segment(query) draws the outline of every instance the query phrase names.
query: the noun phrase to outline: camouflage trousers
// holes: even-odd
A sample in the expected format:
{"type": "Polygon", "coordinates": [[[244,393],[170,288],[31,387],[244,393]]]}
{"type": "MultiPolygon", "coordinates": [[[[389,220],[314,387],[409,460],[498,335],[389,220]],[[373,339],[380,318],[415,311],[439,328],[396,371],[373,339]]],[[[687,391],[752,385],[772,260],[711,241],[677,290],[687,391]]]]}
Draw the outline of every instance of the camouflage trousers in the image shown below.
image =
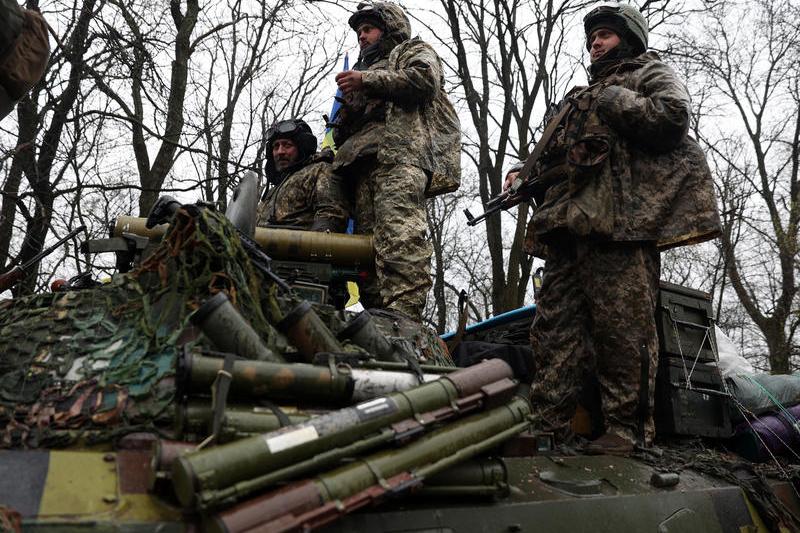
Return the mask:
{"type": "Polygon", "coordinates": [[[654,244],[601,242],[567,240],[548,247],[544,279],[531,331],[531,340],[537,373],[532,394],[534,410],[545,430],[553,431],[562,442],[572,436],[570,425],[584,384],[595,379],[599,386],[600,410],[587,406],[587,411],[602,412],[606,430],[635,441],[651,442],[654,435],[653,419],[654,383],[657,366],[658,342],[654,315],[657,301],[660,261],[659,253],[654,244]]]}
{"type": "Polygon", "coordinates": [[[376,307],[395,310],[403,313],[420,322],[427,294],[432,284],[430,273],[430,261],[433,249],[426,237],[427,225],[424,193],[428,178],[423,170],[415,166],[382,164],[372,159],[372,163],[363,166],[356,184],[355,195],[356,234],[373,234],[376,258],[376,277],[366,283],[360,283],[361,301],[365,308],[376,307]]]}

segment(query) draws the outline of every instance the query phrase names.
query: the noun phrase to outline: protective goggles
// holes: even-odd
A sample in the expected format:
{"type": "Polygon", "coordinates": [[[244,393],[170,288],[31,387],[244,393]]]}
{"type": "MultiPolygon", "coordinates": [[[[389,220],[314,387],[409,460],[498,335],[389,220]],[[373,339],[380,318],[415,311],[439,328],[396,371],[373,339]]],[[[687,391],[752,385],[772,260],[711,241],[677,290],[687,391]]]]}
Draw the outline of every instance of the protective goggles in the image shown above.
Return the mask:
{"type": "Polygon", "coordinates": [[[302,132],[302,126],[298,121],[289,119],[281,121],[275,123],[267,129],[266,134],[267,142],[270,142],[279,136],[286,136],[291,137],[302,132]]]}

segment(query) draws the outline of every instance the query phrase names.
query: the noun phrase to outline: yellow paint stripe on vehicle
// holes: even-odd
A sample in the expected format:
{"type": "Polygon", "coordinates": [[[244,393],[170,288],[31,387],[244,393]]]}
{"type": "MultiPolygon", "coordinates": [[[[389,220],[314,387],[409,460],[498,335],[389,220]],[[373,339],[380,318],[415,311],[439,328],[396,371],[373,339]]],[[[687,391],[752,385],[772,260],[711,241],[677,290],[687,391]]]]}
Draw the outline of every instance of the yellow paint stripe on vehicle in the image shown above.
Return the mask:
{"type": "Polygon", "coordinates": [[[90,515],[110,515],[118,503],[117,479],[115,462],[104,460],[104,453],[91,452],[51,451],[47,476],[39,510],[39,517],[46,519],[56,517],[74,517],[90,515]]]}
{"type": "Polygon", "coordinates": [[[115,514],[115,522],[138,522],[142,523],[159,522],[181,522],[182,516],[180,509],[176,507],[167,505],[153,495],[147,494],[125,494],[120,505],[115,514]]]}
{"type": "Polygon", "coordinates": [[[768,529],[760,516],[757,510],[752,504],[744,491],[741,491],[748,510],[753,522],[753,526],[748,526],[747,529],[743,527],[739,529],[744,533],[769,533],[770,530],[768,529]]]}

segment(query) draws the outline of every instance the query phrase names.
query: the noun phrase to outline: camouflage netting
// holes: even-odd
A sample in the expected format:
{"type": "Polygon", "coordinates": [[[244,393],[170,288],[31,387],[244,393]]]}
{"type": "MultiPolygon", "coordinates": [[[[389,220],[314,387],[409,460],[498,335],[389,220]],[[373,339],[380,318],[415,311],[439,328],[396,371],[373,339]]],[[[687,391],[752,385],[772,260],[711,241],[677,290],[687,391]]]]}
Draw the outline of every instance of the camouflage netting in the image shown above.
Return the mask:
{"type": "MultiPolygon", "coordinates": [[[[282,317],[283,310],[298,304],[293,298],[278,297],[276,285],[254,266],[229,220],[212,210],[189,205],[178,211],[160,245],[133,273],[116,275],[110,283],[94,289],[44,294],[0,302],[0,416],[0,448],[68,446],[77,442],[85,444],[108,441],[134,431],[158,431],[172,427],[175,386],[175,362],[181,349],[198,347],[213,351],[215,347],[189,323],[190,314],[215,293],[224,292],[261,337],[271,351],[293,357],[285,337],[270,325],[282,317]]],[[[379,326],[391,338],[407,339],[415,349],[421,363],[452,365],[446,349],[433,332],[414,323],[376,312],[379,326]]],[[[338,333],[345,325],[331,306],[316,306],[317,312],[333,333],[338,333]]],[[[359,352],[358,348],[346,343],[345,350],[359,352]]]]}
{"type": "Polygon", "coordinates": [[[262,311],[262,303],[275,303],[272,288],[252,266],[232,226],[220,214],[188,205],[179,211],[160,247],[133,273],[115,276],[112,282],[96,289],[39,295],[0,302],[0,432],[0,447],[51,447],[71,444],[77,440],[107,440],[119,434],[144,428],[153,428],[160,420],[169,421],[174,391],[174,364],[180,345],[205,342],[188,323],[188,316],[210,296],[223,290],[272,349],[280,340],[262,311]]]}
{"type": "Polygon", "coordinates": [[[684,470],[692,470],[718,478],[740,487],[748,497],[749,501],[756,509],[770,531],[800,531],[800,521],[782,499],[778,497],[769,485],[769,479],[776,479],[789,482],[793,491],[797,494],[797,488],[800,484],[800,466],[788,462],[780,462],[777,458],[772,462],[758,464],[743,460],[739,456],[708,446],[701,438],[664,441],[663,448],[657,448],[658,454],[643,453],[637,457],[654,467],[656,471],[680,473],[684,470]]]}

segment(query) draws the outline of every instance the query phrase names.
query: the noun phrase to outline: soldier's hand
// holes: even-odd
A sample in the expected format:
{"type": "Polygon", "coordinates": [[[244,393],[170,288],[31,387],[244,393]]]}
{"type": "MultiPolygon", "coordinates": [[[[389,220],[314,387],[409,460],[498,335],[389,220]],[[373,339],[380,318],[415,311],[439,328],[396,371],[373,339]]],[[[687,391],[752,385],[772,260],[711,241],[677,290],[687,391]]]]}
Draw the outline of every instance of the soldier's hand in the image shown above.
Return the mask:
{"type": "Polygon", "coordinates": [[[519,171],[514,171],[508,173],[505,178],[503,186],[503,192],[507,191],[510,187],[516,178],[519,174],[519,171]]]}
{"type": "Polygon", "coordinates": [[[348,93],[356,90],[360,90],[363,86],[362,76],[361,72],[349,70],[337,74],[335,78],[339,89],[344,93],[348,93]]]}

